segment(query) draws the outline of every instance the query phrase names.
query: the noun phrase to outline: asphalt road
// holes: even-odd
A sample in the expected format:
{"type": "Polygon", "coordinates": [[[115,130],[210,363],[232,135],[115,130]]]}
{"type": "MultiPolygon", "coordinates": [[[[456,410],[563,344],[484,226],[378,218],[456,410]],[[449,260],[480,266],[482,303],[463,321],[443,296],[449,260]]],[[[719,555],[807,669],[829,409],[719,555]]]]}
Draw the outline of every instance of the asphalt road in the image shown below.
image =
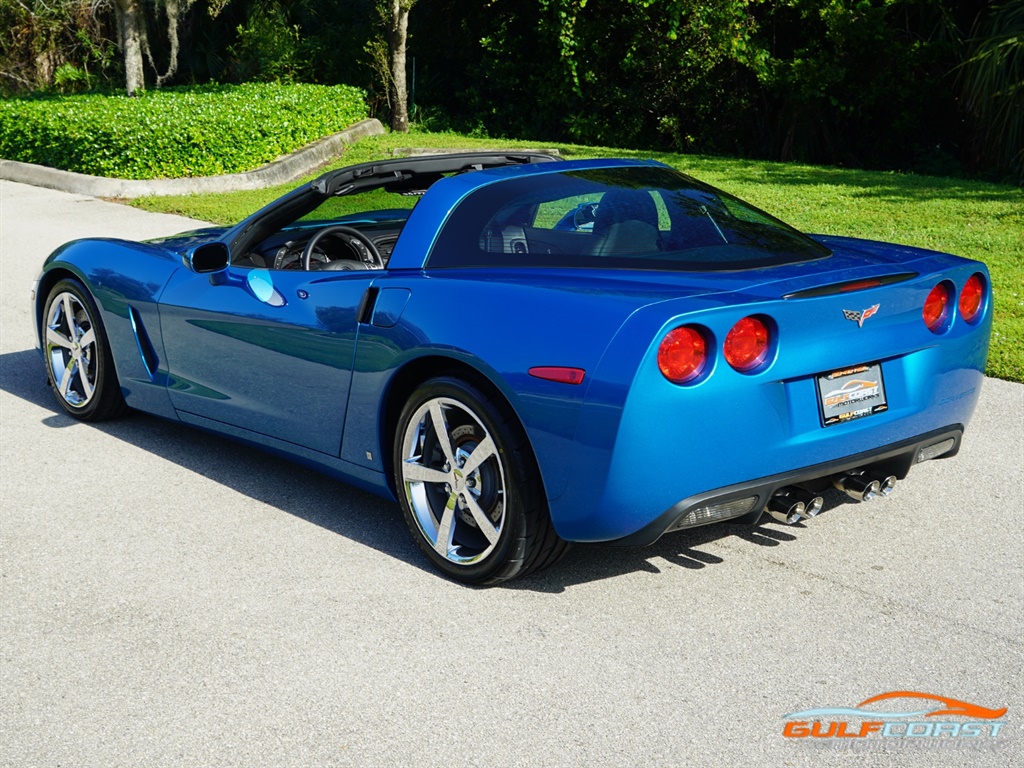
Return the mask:
{"type": "Polygon", "coordinates": [[[448,582],[424,566],[393,505],[272,457],[141,414],[97,427],[79,424],[57,413],[32,341],[27,290],[45,255],[64,240],[90,235],[153,237],[192,227],[193,222],[81,197],[0,181],[0,766],[684,766],[1003,766],[1024,764],[1024,446],[1024,386],[989,379],[959,458],[920,465],[889,499],[860,506],[829,495],[825,513],[806,526],[710,527],[665,538],[646,550],[578,546],[559,567],[501,588],[469,589],[448,582]],[[784,715],[809,708],[850,707],[886,691],[929,692],[1008,711],[995,738],[783,738],[784,715]]]}

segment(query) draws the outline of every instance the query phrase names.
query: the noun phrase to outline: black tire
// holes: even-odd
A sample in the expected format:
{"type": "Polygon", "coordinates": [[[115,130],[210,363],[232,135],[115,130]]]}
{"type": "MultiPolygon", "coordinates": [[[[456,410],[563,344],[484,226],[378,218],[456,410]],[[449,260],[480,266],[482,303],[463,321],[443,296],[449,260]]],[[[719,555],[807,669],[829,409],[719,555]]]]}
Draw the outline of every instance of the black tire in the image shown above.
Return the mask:
{"type": "Polygon", "coordinates": [[[504,402],[491,397],[473,385],[451,376],[428,380],[413,392],[402,410],[394,438],[393,459],[395,485],[405,520],[418,546],[438,569],[455,581],[478,585],[494,584],[547,567],[567,552],[570,544],[559,538],[551,522],[539,474],[523,428],[504,402]],[[437,423],[445,438],[439,440],[437,423]]]}
{"type": "Polygon", "coordinates": [[[99,311],[86,288],[77,279],[67,278],[56,283],[48,295],[41,320],[41,336],[48,381],[62,410],[75,419],[88,422],[97,422],[121,416],[127,409],[117,377],[108,341],[99,311]]]}

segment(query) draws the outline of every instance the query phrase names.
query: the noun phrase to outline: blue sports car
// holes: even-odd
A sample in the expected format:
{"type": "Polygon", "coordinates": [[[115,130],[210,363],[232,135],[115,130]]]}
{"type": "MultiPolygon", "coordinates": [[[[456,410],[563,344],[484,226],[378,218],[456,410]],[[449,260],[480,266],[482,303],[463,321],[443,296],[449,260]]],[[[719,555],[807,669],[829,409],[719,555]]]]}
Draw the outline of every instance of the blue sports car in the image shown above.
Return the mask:
{"type": "Polygon", "coordinates": [[[413,538],[434,565],[454,580],[492,584],[554,564],[573,541],[643,545],[673,531],[725,520],[755,523],[765,514],[791,524],[819,513],[824,489],[836,487],[862,502],[889,493],[917,462],[954,456],[980,393],[992,321],[990,280],[984,264],[941,253],[856,239],[805,235],[750,205],[656,162],[621,160],[562,161],[543,154],[480,153],[383,160],[330,171],[228,228],[211,228],[146,242],[93,239],[67,243],[48,258],[32,294],[39,343],[57,403],[73,418],[99,422],[133,408],[222,434],[302,462],[399,503],[413,538]]]}

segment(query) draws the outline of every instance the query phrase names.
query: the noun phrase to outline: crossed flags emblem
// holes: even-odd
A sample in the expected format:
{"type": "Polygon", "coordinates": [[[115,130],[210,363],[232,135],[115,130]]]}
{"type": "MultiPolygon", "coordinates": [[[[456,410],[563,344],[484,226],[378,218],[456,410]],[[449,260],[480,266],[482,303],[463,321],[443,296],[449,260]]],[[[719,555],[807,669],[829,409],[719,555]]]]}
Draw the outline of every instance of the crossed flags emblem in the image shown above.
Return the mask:
{"type": "Polygon", "coordinates": [[[863,327],[864,321],[873,315],[876,314],[881,305],[877,304],[859,311],[849,310],[843,310],[844,317],[851,321],[857,322],[858,327],[863,327]]]}

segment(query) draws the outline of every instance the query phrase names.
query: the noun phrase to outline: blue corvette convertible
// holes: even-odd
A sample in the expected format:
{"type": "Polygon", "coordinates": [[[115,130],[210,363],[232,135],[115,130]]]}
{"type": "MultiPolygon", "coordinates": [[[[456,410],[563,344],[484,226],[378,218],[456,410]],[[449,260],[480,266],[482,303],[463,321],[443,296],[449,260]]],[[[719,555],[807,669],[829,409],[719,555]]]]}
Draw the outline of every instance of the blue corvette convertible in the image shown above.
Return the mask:
{"type": "Polygon", "coordinates": [[[34,318],[51,387],[65,413],[88,422],[114,417],[129,407],[222,434],[305,463],[398,502],[414,538],[427,557],[450,578],[469,583],[495,583],[551,565],[576,541],[645,545],[669,532],[724,520],[756,523],[764,513],[789,524],[818,514],[824,489],[836,487],[862,502],[889,493],[917,462],[954,456],[980,392],[992,320],[989,275],[981,263],[931,251],[840,237],[807,236],[729,195],[658,163],[621,160],[560,161],[542,154],[481,153],[384,160],[327,172],[229,228],[206,229],[143,243],[97,239],[69,242],[48,257],[33,292],[34,318]]]}

